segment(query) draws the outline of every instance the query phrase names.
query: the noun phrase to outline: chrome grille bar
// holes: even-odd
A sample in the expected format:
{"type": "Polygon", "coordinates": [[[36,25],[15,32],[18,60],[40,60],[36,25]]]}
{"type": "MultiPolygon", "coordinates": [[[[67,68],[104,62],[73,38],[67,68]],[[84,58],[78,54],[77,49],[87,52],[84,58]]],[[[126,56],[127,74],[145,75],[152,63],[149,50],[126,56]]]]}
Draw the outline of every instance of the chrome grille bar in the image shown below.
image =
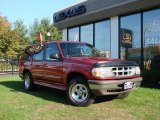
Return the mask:
{"type": "Polygon", "coordinates": [[[135,73],[135,67],[129,66],[125,66],[121,67],[112,67],[112,71],[113,73],[116,77],[121,76],[133,76],[135,73]]]}

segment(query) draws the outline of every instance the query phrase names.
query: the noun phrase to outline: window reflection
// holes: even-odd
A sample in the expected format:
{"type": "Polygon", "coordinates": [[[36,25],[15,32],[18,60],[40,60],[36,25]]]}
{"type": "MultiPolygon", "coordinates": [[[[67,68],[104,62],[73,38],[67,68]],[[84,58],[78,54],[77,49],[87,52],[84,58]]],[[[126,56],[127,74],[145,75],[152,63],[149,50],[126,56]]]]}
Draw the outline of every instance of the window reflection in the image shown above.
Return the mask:
{"type": "Polygon", "coordinates": [[[160,65],[159,63],[160,61],[156,62],[155,61],[160,58],[160,9],[157,10],[150,11],[148,12],[144,12],[143,17],[143,33],[144,37],[143,41],[144,45],[144,67],[149,70],[149,69],[153,68],[153,69],[158,67],[158,65],[160,69],[160,65]]]}
{"type": "Polygon", "coordinates": [[[81,40],[82,42],[86,42],[92,45],[93,45],[93,24],[89,24],[89,25],[82,26],[81,29],[81,40]]]}
{"type": "Polygon", "coordinates": [[[71,41],[79,41],[79,27],[77,27],[75,28],[69,29],[68,32],[68,40],[71,41]]]}
{"type": "Polygon", "coordinates": [[[120,30],[121,34],[121,38],[120,42],[121,46],[120,51],[121,49],[120,55],[121,59],[131,60],[136,61],[140,66],[141,62],[141,19],[140,14],[136,14],[132,15],[123,17],[121,17],[120,22],[121,20],[120,26],[121,26],[120,30]],[[126,37],[125,38],[125,43],[129,44],[127,45],[123,45],[123,41],[122,36],[126,37]],[[125,30],[125,32],[123,32],[121,31],[125,30]],[[131,41],[129,40],[132,39],[131,41]]]}
{"type": "Polygon", "coordinates": [[[110,50],[110,21],[102,21],[104,22],[99,22],[95,24],[95,47],[103,54],[108,58],[110,58],[111,51],[110,50]]]}

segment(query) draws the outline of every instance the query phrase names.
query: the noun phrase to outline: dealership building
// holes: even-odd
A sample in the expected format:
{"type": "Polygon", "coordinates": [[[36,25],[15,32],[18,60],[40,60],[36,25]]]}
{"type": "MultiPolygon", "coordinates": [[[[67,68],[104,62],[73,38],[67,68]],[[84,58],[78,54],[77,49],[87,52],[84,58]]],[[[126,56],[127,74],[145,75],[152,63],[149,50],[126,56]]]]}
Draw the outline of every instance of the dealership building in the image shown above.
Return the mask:
{"type": "Polygon", "coordinates": [[[126,60],[132,60],[137,62],[142,68],[151,69],[151,64],[154,59],[160,59],[160,4],[160,0],[86,0],[81,2],[59,11],[53,14],[53,18],[55,26],[63,31],[62,39],[68,41],[80,41],[90,43],[103,53],[108,58],[118,58],[126,60]]]}

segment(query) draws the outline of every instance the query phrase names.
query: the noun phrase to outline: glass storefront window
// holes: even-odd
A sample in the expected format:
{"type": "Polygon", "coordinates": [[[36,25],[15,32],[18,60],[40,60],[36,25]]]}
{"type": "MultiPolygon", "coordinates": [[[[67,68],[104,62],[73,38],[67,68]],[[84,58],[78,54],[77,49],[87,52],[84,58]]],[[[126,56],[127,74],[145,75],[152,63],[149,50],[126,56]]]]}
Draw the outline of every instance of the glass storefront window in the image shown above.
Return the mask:
{"type": "MultiPolygon", "coordinates": [[[[144,66],[144,68],[149,70],[152,68],[160,67],[159,61],[160,59],[160,9],[155,9],[157,10],[152,10],[135,14],[127,15],[129,16],[124,16],[120,17],[120,32],[119,30],[120,36],[120,58],[125,60],[129,60],[136,61],[140,66],[144,66]],[[144,60],[142,62],[142,60],[141,56],[143,55],[144,60]],[[143,20],[141,20],[141,15],[143,15],[143,20]],[[141,29],[142,25],[143,23],[143,29],[141,29]],[[142,49],[143,51],[142,55],[141,55],[142,49]],[[142,36],[143,34],[143,40],[142,38],[141,34],[142,36]],[[140,44],[143,42],[143,45],[140,44]],[[143,48],[140,47],[143,46],[143,48]]],[[[70,29],[68,29],[68,40],[86,42],[91,44],[95,43],[95,47],[99,50],[100,50],[102,54],[106,55],[108,59],[111,55],[111,47],[110,20],[106,20],[104,21],[98,22],[91,24],[86,25],[77,27],[70,29]]]]}
{"type": "Polygon", "coordinates": [[[93,45],[93,24],[88,24],[90,25],[81,26],[81,33],[80,37],[81,35],[81,40],[82,42],[86,42],[92,45],[93,45]]]}
{"type": "Polygon", "coordinates": [[[95,24],[95,47],[103,54],[108,58],[110,58],[111,53],[110,46],[111,42],[110,44],[110,21],[108,20],[109,21],[104,21],[96,23],[95,24]]]}
{"type": "Polygon", "coordinates": [[[75,28],[69,29],[68,32],[68,40],[71,41],[79,41],[79,27],[77,27],[75,28]]]}
{"type": "Polygon", "coordinates": [[[120,37],[121,35],[120,40],[120,58],[122,59],[136,61],[140,66],[141,64],[141,15],[139,14],[135,14],[133,15],[125,16],[120,18],[120,37]]]}
{"type": "Polygon", "coordinates": [[[159,67],[160,69],[159,59],[160,61],[160,9],[155,10],[146,12],[143,13],[143,38],[144,54],[144,68],[149,70],[153,68],[153,69],[159,67]]]}

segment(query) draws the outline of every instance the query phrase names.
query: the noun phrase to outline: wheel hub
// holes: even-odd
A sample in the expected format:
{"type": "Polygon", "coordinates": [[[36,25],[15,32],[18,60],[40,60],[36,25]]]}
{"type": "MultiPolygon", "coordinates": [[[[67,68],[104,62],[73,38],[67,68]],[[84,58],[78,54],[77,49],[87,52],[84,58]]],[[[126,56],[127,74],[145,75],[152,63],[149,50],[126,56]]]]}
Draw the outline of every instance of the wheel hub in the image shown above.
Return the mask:
{"type": "Polygon", "coordinates": [[[28,76],[26,76],[24,82],[25,80],[25,87],[28,89],[30,85],[30,80],[28,76]]]}
{"type": "Polygon", "coordinates": [[[87,87],[82,84],[77,84],[73,86],[71,90],[71,96],[73,99],[74,100],[78,102],[84,102],[88,97],[88,89],[86,88],[87,87]]]}

